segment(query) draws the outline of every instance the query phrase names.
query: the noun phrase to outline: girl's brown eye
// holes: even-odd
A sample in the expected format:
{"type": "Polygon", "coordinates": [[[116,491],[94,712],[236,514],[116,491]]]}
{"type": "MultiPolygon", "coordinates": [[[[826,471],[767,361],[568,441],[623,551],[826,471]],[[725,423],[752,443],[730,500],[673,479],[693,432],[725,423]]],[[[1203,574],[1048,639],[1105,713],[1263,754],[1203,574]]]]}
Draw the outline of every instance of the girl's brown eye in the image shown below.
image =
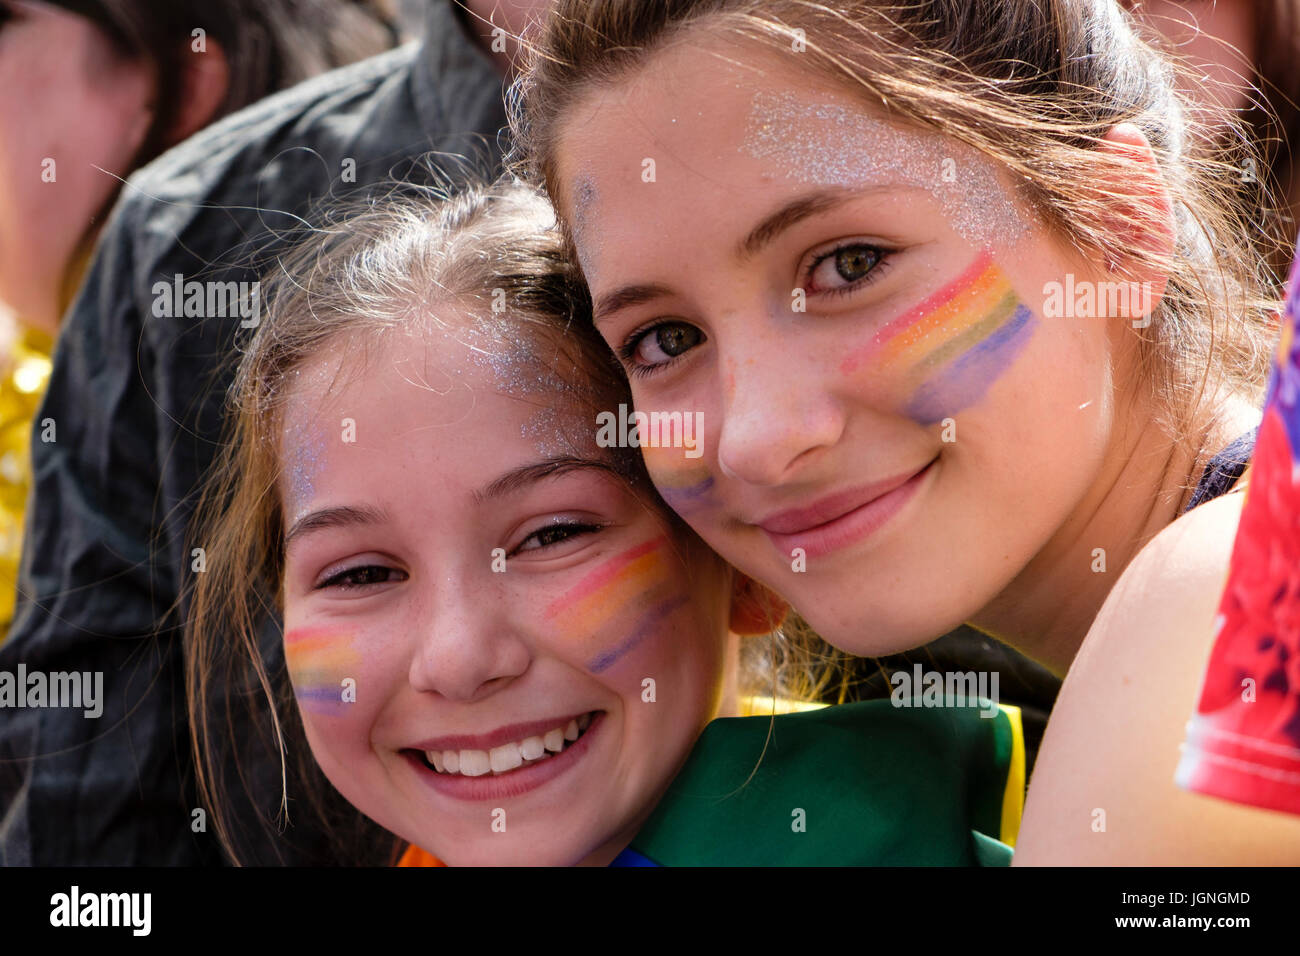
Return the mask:
{"type": "Polygon", "coordinates": [[[515,551],[518,552],[543,549],[575,537],[596,532],[601,530],[601,526],[592,523],[572,522],[559,522],[540,529],[527,537],[515,551]]]}
{"type": "Polygon", "coordinates": [[[847,282],[854,282],[864,277],[880,260],[879,252],[869,247],[858,245],[841,248],[836,251],[834,258],[836,271],[840,278],[847,282]]]}
{"type": "Polygon", "coordinates": [[[378,584],[400,581],[405,579],[405,573],[396,569],[382,566],[366,565],[344,570],[323,583],[320,588],[336,588],[340,590],[359,589],[378,584]]]}
{"type": "Polygon", "coordinates": [[[681,354],[698,343],[700,336],[698,330],[688,326],[681,325],[661,326],[655,333],[656,342],[665,355],[673,357],[681,354]]]}

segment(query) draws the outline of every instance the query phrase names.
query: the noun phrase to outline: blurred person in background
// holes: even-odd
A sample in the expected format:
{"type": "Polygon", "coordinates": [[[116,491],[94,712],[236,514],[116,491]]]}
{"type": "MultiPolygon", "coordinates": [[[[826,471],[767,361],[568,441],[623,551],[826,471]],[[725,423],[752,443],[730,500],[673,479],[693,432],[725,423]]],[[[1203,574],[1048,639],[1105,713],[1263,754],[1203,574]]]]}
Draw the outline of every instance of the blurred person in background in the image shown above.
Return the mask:
{"type": "MultiPolygon", "coordinates": [[[[311,79],[211,125],[133,174],[105,226],[81,287],[63,323],[39,420],[57,423],[57,441],[31,443],[33,481],[13,627],[0,650],[0,671],[102,673],[102,715],[88,720],[79,709],[48,707],[7,710],[0,715],[0,863],[12,865],[217,865],[225,860],[196,797],[184,697],[184,662],[179,630],[186,586],[203,568],[187,547],[186,532],[200,486],[221,444],[225,396],[249,321],[239,313],[160,309],[157,290],[178,280],[210,288],[257,281],[293,240],[319,203],[396,178],[420,178],[434,153],[432,178],[448,184],[467,154],[496,165],[505,118],[502,87],[518,48],[509,38],[548,7],[547,0],[425,0],[422,41],[311,79]]],[[[233,809],[252,863],[336,863],[337,833],[281,819],[280,756],[263,734],[232,725],[229,738],[238,743],[249,801],[233,809]]],[[[228,61],[247,30],[284,4],[250,0],[221,43],[228,61]]],[[[266,629],[268,667],[282,666],[281,640],[272,620],[266,629]]],[[[308,43],[300,29],[265,26],[289,50],[308,43]]],[[[287,10],[326,9],[322,4],[294,3],[287,10]]],[[[185,27],[205,22],[197,4],[185,27]]],[[[138,105],[122,113],[142,126],[138,105]]],[[[171,10],[175,0],[158,0],[158,10],[171,10]]],[[[384,847],[367,844],[378,863],[384,847]]],[[[329,804],[331,791],[310,796],[329,804]]]]}
{"type": "MultiPolygon", "coordinates": [[[[76,294],[99,232],[124,180],[131,172],[218,118],[313,75],[391,48],[398,35],[387,9],[347,0],[5,0],[0,3],[0,638],[10,625],[30,473],[28,450],[33,419],[50,374],[50,357],[60,318],[76,294]]],[[[46,425],[46,440],[58,440],[57,426],[46,425]]]]}
{"type": "Polygon", "coordinates": [[[1260,245],[1267,251],[1279,290],[1287,275],[1300,206],[1300,178],[1297,174],[1297,145],[1300,141],[1300,0],[1123,0],[1122,4],[1147,31],[1146,39],[1166,52],[1180,56],[1188,68],[1179,84],[1210,116],[1196,117],[1222,128],[1225,139],[1235,136],[1234,123],[1255,139],[1267,161],[1263,170],[1249,165],[1224,172],[1238,181],[1259,210],[1260,245]]]}

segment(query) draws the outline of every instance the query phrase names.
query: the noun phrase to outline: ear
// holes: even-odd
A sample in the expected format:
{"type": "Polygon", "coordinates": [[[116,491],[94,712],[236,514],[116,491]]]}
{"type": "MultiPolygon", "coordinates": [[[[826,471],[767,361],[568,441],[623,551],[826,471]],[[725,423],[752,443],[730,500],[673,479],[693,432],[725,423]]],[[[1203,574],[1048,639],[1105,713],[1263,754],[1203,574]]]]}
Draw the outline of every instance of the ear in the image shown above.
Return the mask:
{"type": "Polygon", "coordinates": [[[736,571],[733,576],[729,631],[741,636],[754,636],[767,634],[783,623],[789,611],[789,604],[769,590],[746,575],[736,571]]]}
{"type": "Polygon", "coordinates": [[[194,51],[189,41],[185,41],[181,62],[183,66],[179,79],[180,89],[175,113],[164,138],[164,146],[168,148],[186,139],[213,121],[227,94],[230,80],[230,66],[223,48],[217,40],[208,35],[205,40],[205,49],[201,52],[194,51]]]}
{"type": "MultiPolygon", "coordinates": [[[[1112,127],[1099,143],[1098,150],[1124,163],[1123,173],[1106,177],[1104,201],[1112,211],[1105,218],[1116,240],[1113,249],[1139,249],[1154,256],[1165,257],[1172,253],[1176,237],[1176,229],[1172,196],[1151,146],[1144,133],[1133,123],[1123,123],[1112,127]]],[[[1120,260],[1107,263],[1108,271],[1120,274],[1143,291],[1130,300],[1127,318],[1137,320],[1151,313],[1163,294],[1169,276],[1136,258],[1124,256],[1120,260]]]]}

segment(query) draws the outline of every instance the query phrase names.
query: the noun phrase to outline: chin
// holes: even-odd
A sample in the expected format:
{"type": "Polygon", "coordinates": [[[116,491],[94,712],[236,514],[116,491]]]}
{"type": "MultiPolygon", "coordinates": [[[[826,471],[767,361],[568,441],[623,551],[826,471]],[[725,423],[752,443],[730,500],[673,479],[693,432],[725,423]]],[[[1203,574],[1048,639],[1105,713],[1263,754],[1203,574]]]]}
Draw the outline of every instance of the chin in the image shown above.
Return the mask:
{"type": "Polygon", "coordinates": [[[928,612],[922,617],[902,611],[894,615],[876,606],[825,611],[826,605],[813,600],[809,606],[823,608],[819,613],[804,614],[804,618],[817,634],[839,650],[861,657],[882,657],[907,652],[928,644],[960,626],[968,615],[958,613],[944,614],[945,608],[927,608],[928,612]]]}

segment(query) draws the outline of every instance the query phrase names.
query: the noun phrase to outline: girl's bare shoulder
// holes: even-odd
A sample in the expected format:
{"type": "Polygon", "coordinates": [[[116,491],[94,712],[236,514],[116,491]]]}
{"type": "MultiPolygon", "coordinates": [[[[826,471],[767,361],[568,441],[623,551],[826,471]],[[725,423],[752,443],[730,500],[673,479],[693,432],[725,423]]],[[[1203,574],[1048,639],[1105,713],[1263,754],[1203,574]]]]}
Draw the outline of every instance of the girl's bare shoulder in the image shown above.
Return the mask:
{"type": "Polygon", "coordinates": [[[1236,492],[1212,501],[1175,521],[1148,544],[1121,575],[1074,662],[1053,711],[1030,786],[1016,857],[1017,864],[1168,865],[1281,864],[1300,860],[1300,819],[1236,805],[1178,789],[1173,782],[1186,722],[1194,710],[1213,639],[1213,621],[1226,576],[1244,496],[1236,492]]]}

